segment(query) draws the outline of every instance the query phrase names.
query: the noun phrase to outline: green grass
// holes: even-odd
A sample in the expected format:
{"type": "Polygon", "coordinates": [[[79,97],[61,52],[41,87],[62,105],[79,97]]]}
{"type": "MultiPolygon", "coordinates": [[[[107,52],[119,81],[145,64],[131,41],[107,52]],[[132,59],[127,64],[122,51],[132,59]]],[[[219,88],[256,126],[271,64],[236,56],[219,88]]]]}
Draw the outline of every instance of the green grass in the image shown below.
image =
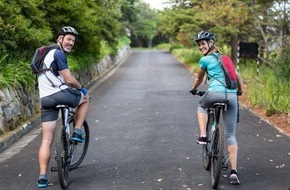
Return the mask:
{"type": "Polygon", "coordinates": [[[290,110],[290,89],[289,82],[279,79],[272,69],[266,66],[261,67],[258,78],[257,77],[257,72],[254,73],[253,71],[256,71],[256,65],[247,66],[249,67],[244,70],[241,67],[241,73],[243,77],[248,79],[249,95],[249,99],[251,106],[256,107],[265,108],[267,115],[271,115],[277,113],[288,113],[290,110]],[[251,72],[248,71],[251,70],[251,72]]]}
{"type": "Polygon", "coordinates": [[[0,59],[0,88],[11,87],[17,88],[18,87],[28,87],[32,86],[31,84],[35,85],[34,84],[34,82],[35,78],[31,71],[30,64],[28,64],[28,61],[24,61],[20,59],[20,56],[12,57],[10,57],[7,53],[6,55],[2,55],[0,59]]]}

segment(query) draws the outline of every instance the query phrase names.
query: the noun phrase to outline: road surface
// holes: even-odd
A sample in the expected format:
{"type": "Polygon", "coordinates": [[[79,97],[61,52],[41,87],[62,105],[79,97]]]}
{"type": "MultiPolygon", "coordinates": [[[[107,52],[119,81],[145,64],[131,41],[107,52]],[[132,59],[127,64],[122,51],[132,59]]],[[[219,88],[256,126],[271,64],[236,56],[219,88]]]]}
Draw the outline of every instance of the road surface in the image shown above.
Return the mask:
{"type": "MultiPolygon", "coordinates": [[[[70,184],[69,189],[76,190],[82,189],[87,190],[204,190],[211,189],[210,184],[209,173],[202,168],[201,146],[196,143],[198,132],[196,109],[199,97],[190,95],[188,91],[192,84],[193,78],[192,74],[170,54],[164,51],[145,50],[133,51],[133,52],[123,64],[110,77],[95,88],[89,93],[92,97],[91,106],[87,119],[90,126],[91,138],[89,149],[86,157],[80,167],[70,173],[70,184]]],[[[221,177],[219,189],[260,190],[287,190],[290,186],[290,139],[249,111],[241,107],[240,114],[240,122],[237,126],[237,138],[239,145],[238,169],[241,185],[232,187],[229,183],[229,171],[225,171],[221,177]]],[[[38,189],[36,185],[38,174],[38,150],[41,138],[41,128],[37,127],[0,155],[0,190],[38,189]]],[[[58,180],[57,172],[48,172],[50,186],[46,189],[61,189],[58,180]]],[[[49,166],[55,166],[55,162],[52,158],[49,166]]]]}

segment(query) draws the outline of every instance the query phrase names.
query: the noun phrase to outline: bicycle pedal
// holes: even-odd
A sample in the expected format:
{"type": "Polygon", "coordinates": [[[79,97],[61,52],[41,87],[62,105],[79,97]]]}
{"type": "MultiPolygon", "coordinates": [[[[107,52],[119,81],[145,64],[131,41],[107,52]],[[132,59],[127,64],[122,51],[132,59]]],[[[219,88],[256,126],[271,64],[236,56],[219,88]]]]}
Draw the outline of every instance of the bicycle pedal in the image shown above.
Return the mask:
{"type": "Polygon", "coordinates": [[[51,167],[51,171],[53,172],[58,171],[57,167],[51,167]]]}
{"type": "Polygon", "coordinates": [[[222,168],[224,171],[228,170],[228,165],[223,165],[222,168]]]}

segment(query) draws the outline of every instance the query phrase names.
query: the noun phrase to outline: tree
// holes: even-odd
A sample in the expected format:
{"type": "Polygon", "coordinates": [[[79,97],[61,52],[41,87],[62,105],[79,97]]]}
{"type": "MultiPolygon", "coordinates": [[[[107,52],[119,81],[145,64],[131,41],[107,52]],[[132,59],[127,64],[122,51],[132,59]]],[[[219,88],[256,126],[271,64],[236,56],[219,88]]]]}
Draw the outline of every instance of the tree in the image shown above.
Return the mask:
{"type": "Polygon", "coordinates": [[[46,43],[51,39],[52,35],[49,27],[44,23],[46,23],[44,18],[45,14],[37,8],[44,2],[41,0],[24,0],[26,1],[18,0],[10,0],[9,2],[5,1],[0,1],[0,10],[1,8],[0,17],[0,36],[1,42],[0,46],[1,54],[16,54],[19,50],[24,51],[28,51],[33,49],[41,44],[46,43]]]}
{"type": "Polygon", "coordinates": [[[206,0],[202,1],[194,0],[185,0],[181,1],[171,0],[171,8],[168,8],[165,12],[163,18],[161,16],[161,24],[160,28],[163,29],[169,25],[169,30],[161,30],[170,33],[177,39],[186,45],[191,44],[194,37],[200,30],[209,30],[215,33],[218,37],[219,41],[227,43],[231,46],[233,51],[231,55],[236,55],[236,50],[238,39],[238,35],[245,33],[246,25],[250,23],[249,20],[249,11],[246,7],[246,3],[236,0],[229,0],[225,1],[213,0],[206,0]]]}
{"type": "Polygon", "coordinates": [[[152,41],[154,37],[157,33],[157,19],[155,10],[152,10],[148,4],[140,2],[138,5],[139,14],[137,15],[137,19],[135,23],[133,23],[133,27],[132,36],[134,40],[136,45],[140,47],[151,47],[152,45],[152,41]]]}

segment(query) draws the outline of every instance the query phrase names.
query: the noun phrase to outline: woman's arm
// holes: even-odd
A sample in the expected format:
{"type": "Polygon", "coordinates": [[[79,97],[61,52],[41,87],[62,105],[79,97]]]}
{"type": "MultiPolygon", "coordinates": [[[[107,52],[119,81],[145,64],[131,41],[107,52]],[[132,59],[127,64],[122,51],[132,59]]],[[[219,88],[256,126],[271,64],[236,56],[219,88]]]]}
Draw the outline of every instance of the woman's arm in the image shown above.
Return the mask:
{"type": "Polygon", "coordinates": [[[205,74],[205,70],[203,70],[203,69],[199,67],[196,73],[196,77],[193,84],[192,89],[192,90],[196,90],[198,87],[202,82],[205,74]]]}

